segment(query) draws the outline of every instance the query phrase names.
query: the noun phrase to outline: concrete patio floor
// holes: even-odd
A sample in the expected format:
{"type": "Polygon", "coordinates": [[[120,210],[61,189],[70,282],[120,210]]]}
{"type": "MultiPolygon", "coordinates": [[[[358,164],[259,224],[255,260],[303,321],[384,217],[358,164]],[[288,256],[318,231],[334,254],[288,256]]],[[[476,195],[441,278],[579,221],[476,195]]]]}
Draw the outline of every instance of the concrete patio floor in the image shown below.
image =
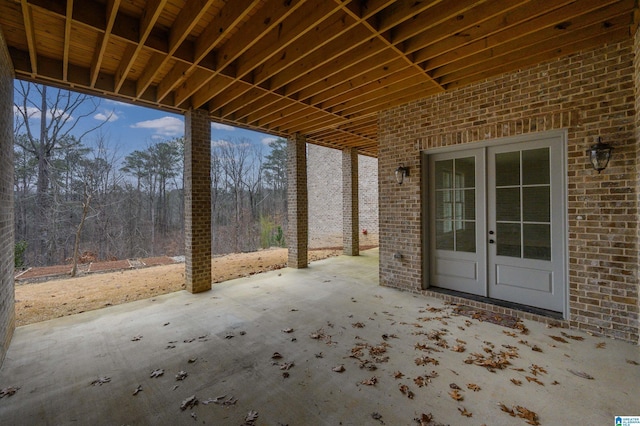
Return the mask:
{"type": "Polygon", "coordinates": [[[307,270],[280,270],[215,285],[212,291],[195,295],[180,292],[18,328],[0,372],[0,389],[19,388],[15,394],[0,399],[0,425],[122,425],[152,425],[203,424],[226,425],[416,425],[415,419],[430,413],[434,424],[471,425],[527,425],[527,419],[505,413],[499,404],[510,410],[520,406],[536,413],[540,425],[613,425],[616,415],[640,415],[640,349],[631,344],[524,320],[528,333],[455,314],[452,307],[438,300],[378,286],[378,250],[370,250],[355,258],[343,256],[312,263],[307,270]],[[182,403],[193,395],[200,402],[181,411],[182,403]],[[491,370],[478,364],[483,362],[504,367],[491,370]],[[182,381],[175,379],[180,370],[189,374],[182,381]],[[160,377],[149,377],[158,369],[165,370],[160,377]],[[257,419],[246,418],[250,411],[257,411],[257,419]],[[344,373],[331,370],[343,364],[344,373]],[[106,383],[91,385],[102,376],[106,383]]]}

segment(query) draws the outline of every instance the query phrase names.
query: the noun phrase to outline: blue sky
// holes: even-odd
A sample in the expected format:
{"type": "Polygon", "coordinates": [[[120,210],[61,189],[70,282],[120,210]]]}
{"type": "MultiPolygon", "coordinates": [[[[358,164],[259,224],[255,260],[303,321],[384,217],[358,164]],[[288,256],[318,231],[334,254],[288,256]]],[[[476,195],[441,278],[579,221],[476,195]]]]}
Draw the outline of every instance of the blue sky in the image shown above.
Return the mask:
{"type": "MultiPolygon", "coordinates": [[[[184,116],[106,99],[94,98],[99,104],[98,109],[89,116],[81,120],[73,133],[77,135],[92,127],[106,121],[101,130],[106,137],[110,147],[116,148],[122,158],[134,150],[144,150],[151,144],[176,138],[184,135],[184,116]]],[[[254,145],[268,149],[269,142],[278,138],[270,135],[212,122],[211,136],[213,146],[222,140],[230,142],[249,139],[254,145]]],[[[82,142],[89,147],[95,138],[95,133],[86,137],[82,142]]],[[[77,115],[82,115],[93,109],[94,105],[87,105],[87,109],[75,111],[77,115]]],[[[32,125],[39,120],[39,114],[35,114],[32,121],[32,125]]],[[[20,98],[16,91],[16,102],[20,98]]],[[[34,105],[39,105],[39,101],[35,101],[34,105]]]]}

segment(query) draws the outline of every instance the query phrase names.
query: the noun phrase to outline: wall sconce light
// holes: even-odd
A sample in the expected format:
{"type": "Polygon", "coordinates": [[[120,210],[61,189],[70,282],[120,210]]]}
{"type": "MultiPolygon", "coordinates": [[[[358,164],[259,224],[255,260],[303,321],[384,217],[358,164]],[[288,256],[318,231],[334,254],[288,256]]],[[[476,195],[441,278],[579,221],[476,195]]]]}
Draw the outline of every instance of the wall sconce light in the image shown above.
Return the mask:
{"type": "Polygon", "coordinates": [[[404,164],[400,164],[400,165],[395,171],[395,177],[398,184],[402,184],[406,176],[409,176],[409,171],[408,167],[405,167],[404,164]]]}
{"type": "Polygon", "coordinates": [[[591,146],[587,153],[590,161],[594,169],[599,173],[606,168],[610,159],[613,148],[611,145],[602,142],[599,136],[597,143],[591,146]]]}

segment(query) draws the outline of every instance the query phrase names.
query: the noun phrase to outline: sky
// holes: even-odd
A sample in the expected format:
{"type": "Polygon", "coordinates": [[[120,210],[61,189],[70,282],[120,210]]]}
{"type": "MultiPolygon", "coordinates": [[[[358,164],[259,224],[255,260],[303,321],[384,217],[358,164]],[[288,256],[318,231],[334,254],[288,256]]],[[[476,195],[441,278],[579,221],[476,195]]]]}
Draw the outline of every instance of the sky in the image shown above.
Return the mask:
{"type": "MultiPolygon", "coordinates": [[[[73,133],[80,134],[85,130],[106,121],[101,130],[106,137],[110,146],[117,148],[119,154],[123,157],[135,150],[143,150],[153,143],[165,141],[184,136],[184,116],[116,101],[106,99],[94,98],[99,104],[98,110],[87,117],[82,119],[73,133]]],[[[268,143],[278,138],[270,135],[212,122],[211,135],[213,147],[223,141],[231,142],[248,139],[253,144],[268,150],[268,143]]],[[[90,146],[95,137],[95,133],[86,137],[83,141],[85,145],[90,146]]],[[[81,115],[92,109],[94,105],[88,105],[85,111],[77,110],[77,115],[81,115]]],[[[16,91],[15,98],[16,102],[20,97],[16,91]]],[[[38,120],[40,116],[34,116],[34,121],[38,120]]]]}

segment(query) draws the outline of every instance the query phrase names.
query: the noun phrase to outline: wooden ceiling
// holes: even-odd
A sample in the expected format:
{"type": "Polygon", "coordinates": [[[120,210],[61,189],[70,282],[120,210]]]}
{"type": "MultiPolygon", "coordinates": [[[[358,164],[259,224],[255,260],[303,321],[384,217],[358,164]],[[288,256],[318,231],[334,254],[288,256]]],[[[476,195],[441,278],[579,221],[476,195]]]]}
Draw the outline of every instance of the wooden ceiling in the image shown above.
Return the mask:
{"type": "Polygon", "coordinates": [[[174,112],[183,112],[191,108],[207,109],[212,120],[286,137],[295,133],[305,134],[310,142],[336,148],[355,147],[364,155],[377,156],[377,115],[378,111],[571,53],[630,38],[638,17],[637,0],[169,0],[0,0],[0,26],[8,44],[17,78],[54,85],[174,112]]]}

